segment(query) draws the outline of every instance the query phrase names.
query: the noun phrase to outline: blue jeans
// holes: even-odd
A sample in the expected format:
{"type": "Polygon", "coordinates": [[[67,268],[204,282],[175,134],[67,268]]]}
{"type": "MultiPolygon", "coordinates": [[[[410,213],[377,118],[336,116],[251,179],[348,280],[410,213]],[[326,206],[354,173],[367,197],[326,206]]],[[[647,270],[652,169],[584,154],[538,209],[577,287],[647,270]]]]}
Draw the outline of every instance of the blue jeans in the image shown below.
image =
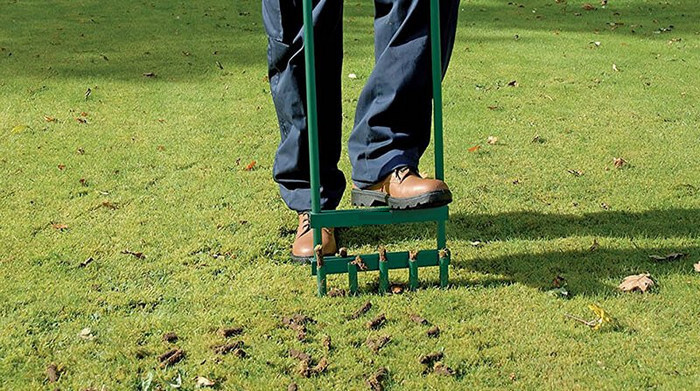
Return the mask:
{"type": "MultiPolygon", "coordinates": [[[[358,100],[354,126],[348,146],[354,184],[360,188],[366,188],[381,180],[398,167],[407,166],[417,169],[419,160],[430,142],[432,95],[428,0],[375,0],[375,66],[358,100]]],[[[302,29],[303,17],[301,0],[262,0],[264,26],[268,36],[268,58],[270,87],[279,122],[281,137],[273,168],[274,179],[279,185],[282,197],[289,208],[298,211],[310,211],[310,175],[308,151],[305,78],[302,29]]],[[[337,167],[341,149],[341,118],[342,22],[343,0],[315,0],[313,15],[315,32],[320,166],[321,204],[323,209],[336,209],[345,189],[345,177],[337,167]]],[[[442,71],[446,71],[453,45],[457,23],[459,0],[441,0],[442,71]]]]}

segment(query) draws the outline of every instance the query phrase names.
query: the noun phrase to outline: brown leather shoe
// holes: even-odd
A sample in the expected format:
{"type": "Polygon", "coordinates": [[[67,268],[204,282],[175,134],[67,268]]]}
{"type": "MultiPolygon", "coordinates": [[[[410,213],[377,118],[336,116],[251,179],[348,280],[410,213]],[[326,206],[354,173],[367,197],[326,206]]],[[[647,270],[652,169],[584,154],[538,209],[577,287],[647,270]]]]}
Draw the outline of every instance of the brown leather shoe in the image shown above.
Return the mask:
{"type": "Polygon", "coordinates": [[[402,167],[396,169],[380,182],[366,189],[352,188],[352,205],[357,206],[376,206],[387,205],[393,209],[409,209],[434,207],[446,205],[452,201],[452,195],[446,184],[442,180],[422,178],[417,172],[408,167],[402,167]]]}
{"type": "MultiPolygon", "coordinates": [[[[299,223],[295,240],[293,244],[291,256],[294,261],[305,262],[309,262],[313,260],[314,256],[314,252],[313,233],[310,224],[309,213],[299,213],[299,223]]],[[[333,228],[322,228],[322,247],[324,255],[332,255],[336,253],[337,249],[333,228]]]]}

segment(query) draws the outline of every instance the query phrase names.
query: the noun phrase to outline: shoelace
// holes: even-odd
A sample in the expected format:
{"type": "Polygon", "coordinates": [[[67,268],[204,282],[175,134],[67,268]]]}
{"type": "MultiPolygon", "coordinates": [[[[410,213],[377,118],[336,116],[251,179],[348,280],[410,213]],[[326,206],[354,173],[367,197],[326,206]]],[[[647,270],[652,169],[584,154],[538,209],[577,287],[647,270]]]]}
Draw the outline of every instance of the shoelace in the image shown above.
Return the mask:
{"type": "Polygon", "coordinates": [[[411,174],[413,174],[419,177],[420,177],[420,175],[409,167],[405,166],[400,168],[399,168],[394,171],[394,175],[399,182],[400,183],[402,183],[405,179],[407,177],[411,174]]]}
{"type": "Polygon", "coordinates": [[[311,230],[310,222],[310,218],[309,213],[305,212],[300,215],[304,216],[302,218],[302,232],[297,236],[299,237],[303,236],[311,230]]]}

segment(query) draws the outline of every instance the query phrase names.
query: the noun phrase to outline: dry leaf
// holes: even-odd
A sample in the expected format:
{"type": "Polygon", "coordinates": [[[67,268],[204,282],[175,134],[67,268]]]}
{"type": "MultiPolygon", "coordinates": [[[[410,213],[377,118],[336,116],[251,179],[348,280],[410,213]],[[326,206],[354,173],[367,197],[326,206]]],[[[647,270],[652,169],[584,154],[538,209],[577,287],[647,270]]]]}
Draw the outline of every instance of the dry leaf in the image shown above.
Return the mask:
{"type": "Polygon", "coordinates": [[[60,164],[56,167],[60,170],[64,170],[66,168],[65,164],[60,164]]]}
{"type": "Polygon", "coordinates": [[[52,227],[57,230],[63,231],[67,229],[68,229],[68,225],[60,223],[54,223],[56,224],[52,224],[52,227]]]}
{"type": "Polygon", "coordinates": [[[638,275],[633,275],[626,277],[623,281],[619,286],[619,289],[626,292],[640,291],[644,293],[655,285],[654,281],[650,278],[650,274],[640,274],[638,275]]]}
{"type": "Polygon", "coordinates": [[[84,328],[78,333],[78,337],[84,340],[91,340],[95,338],[90,328],[84,328]]]}
{"type": "Polygon", "coordinates": [[[595,10],[596,9],[593,5],[589,3],[585,3],[584,5],[583,3],[582,9],[589,11],[595,10]]]}
{"type": "Polygon", "coordinates": [[[699,262],[695,264],[694,265],[694,269],[696,272],[700,272],[700,262],[699,262]]]}
{"type": "Polygon", "coordinates": [[[476,145],[468,149],[468,152],[474,152],[478,151],[481,147],[480,145],[476,145]]]}
{"type": "Polygon", "coordinates": [[[517,87],[518,84],[516,80],[511,80],[513,81],[510,81],[507,85],[511,87],[517,87]]]}
{"type": "Polygon", "coordinates": [[[393,284],[390,286],[390,290],[392,294],[402,294],[404,291],[404,286],[400,284],[393,284]]]}
{"type": "Polygon", "coordinates": [[[617,168],[622,168],[627,162],[625,159],[616,157],[616,158],[613,159],[614,166],[617,168]]]}
{"type": "Polygon", "coordinates": [[[570,169],[566,171],[576,177],[579,177],[583,175],[584,175],[583,171],[579,170],[570,169]]]}
{"type": "Polygon", "coordinates": [[[197,376],[196,379],[196,387],[200,388],[205,387],[211,387],[217,384],[213,381],[202,376],[197,376]]]}
{"type": "Polygon", "coordinates": [[[356,79],[359,77],[354,73],[350,73],[348,76],[348,78],[352,79],[356,79]]]}
{"type": "Polygon", "coordinates": [[[48,116],[44,116],[45,121],[48,122],[57,122],[56,118],[54,117],[48,116]]]}
{"type": "Polygon", "coordinates": [[[147,257],[141,252],[135,252],[128,249],[121,251],[122,254],[131,255],[137,258],[138,259],[144,259],[147,257]]]}
{"type": "Polygon", "coordinates": [[[80,115],[82,117],[87,117],[88,115],[88,113],[86,112],[81,112],[80,115]]]}
{"type": "Polygon", "coordinates": [[[613,63],[612,66],[613,71],[618,72],[619,70],[616,65],[617,64],[613,63]]]}
{"type": "Polygon", "coordinates": [[[244,168],[244,171],[252,171],[255,166],[257,161],[253,160],[244,168]]]}
{"type": "Polygon", "coordinates": [[[493,145],[497,144],[499,140],[498,137],[492,136],[488,136],[487,141],[488,144],[493,145]]]}
{"type": "Polygon", "coordinates": [[[346,291],[343,289],[336,288],[332,288],[327,294],[328,297],[345,297],[346,295],[346,291]]]}
{"type": "Polygon", "coordinates": [[[593,243],[588,250],[592,252],[595,251],[599,248],[599,244],[597,240],[598,239],[594,239],[593,243]]]}
{"type": "Polygon", "coordinates": [[[80,117],[76,117],[75,119],[78,123],[82,124],[86,124],[89,122],[84,118],[80,117]]]}

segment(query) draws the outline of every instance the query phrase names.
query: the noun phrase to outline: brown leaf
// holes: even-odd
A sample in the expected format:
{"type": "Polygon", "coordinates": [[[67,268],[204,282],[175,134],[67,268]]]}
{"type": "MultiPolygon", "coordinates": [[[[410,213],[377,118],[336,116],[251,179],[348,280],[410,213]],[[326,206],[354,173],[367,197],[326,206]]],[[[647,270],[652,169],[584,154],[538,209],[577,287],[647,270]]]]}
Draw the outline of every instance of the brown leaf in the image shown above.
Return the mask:
{"type": "Polygon", "coordinates": [[[106,208],[115,210],[118,209],[118,205],[109,201],[103,201],[101,204],[101,206],[106,208]]]}
{"type": "Polygon", "coordinates": [[[582,6],[582,9],[589,11],[595,10],[597,8],[592,5],[593,4],[588,3],[584,3],[582,6]]]}
{"type": "Polygon", "coordinates": [[[54,223],[53,225],[52,223],[52,228],[57,229],[55,230],[63,231],[69,228],[68,225],[61,223],[54,223]]]}
{"type": "Polygon", "coordinates": [[[225,338],[229,338],[233,336],[239,335],[243,333],[243,327],[231,327],[227,328],[220,328],[217,332],[217,334],[225,338]]]}
{"type": "Polygon", "coordinates": [[[385,314],[381,314],[374,319],[368,322],[367,323],[367,328],[372,329],[376,329],[380,328],[386,323],[386,319],[385,314]]]}
{"type": "Polygon", "coordinates": [[[391,337],[388,335],[382,335],[384,336],[374,337],[369,336],[365,343],[374,353],[378,353],[379,350],[391,341],[391,337]]]}
{"type": "Polygon", "coordinates": [[[135,252],[128,249],[126,249],[121,252],[122,254],[131,255],[137,258],[138,259],[144,259],[147,257],[141,252],[135,252]]]}
{"type": "Polygon", "coordinates": [[[416,323],[423,325],[427,325],[429,324],[428,320],[416,314],[412,314],[408,317],[410,317],[410,320],[416,323]]]}
{"type": "Polygon", "coordinates": [[[654,286],[655,282],[650,278],[650,274],[641,274],[637,275],[633,275],[626,277],[623,281],[619,286],[619,289],[625,292],[629,292],[638,291],[645,292],[654,286]]]}
{"type": "Polygon", "coordinates": [[[253,170],[256,164],[256,162],[257,161],[253,160],[242,170],[246,171],[250,171],[253,170]]]}
{"type": "Polygon", "coordinates": [[[368,312],[371,308],[372,306],[371,302],[367,301],[351,316],[351,319],[356,319],[368,312]]]}
{"type": "Polygon", "coordinates": [[[162,340],[165,342],[172,343],[176,342],[178,339],[178,337],[176,333],[172,332],[167,332],[162,336],[162,340]]]}
{"type": "Polygon", "coordinates": [[[88,113],[86,112],[81,112],[80,115],[82,117],[87,117],[88,115],[88,113]]]}
{"type": "Polygon", "coordinates": [[[44,116],[45,121],[48,122],[57,122],[57,119],[55,117],[49,116],[44,116]]]}
{"type": "Polygon", "coordinates": [[[427,336],[433,338],[435,338],[439,337],[440,333],[440,328],[439,330],[438,326],[432,326],[427,332],[427,336]]]}
{"type": "Polygon", "coordinates": [[[384,383],[387,379],[389,374],[388,370],[385,368],[381,368],[366,380],[367,385],[369,386],[372,391],[384,391],[384,383]]]}
{"type": "Polygon", "coordinates": [[[60,164],[56,167],[60,170],[64,170],[66,168],[65,164],[60,164]]]}
{"type": "Polygon", "coordinates": [[[625,160],[626,159],[614,157],[613,160],[614,166],[617,168],[621,168],[628,162],[625,160]]]}
{"type": "Polygon", "coordinates": [[[474,152],[478,151],[481,147],[480,145],[476,145],[468,149],[468,152],[474,152]]]}
{"type": "Polygon", "coordinates": [[[59,372],[57,365],[54,363],[52,363],[47,367],[46,372],[47,379],[49,383],[54,383],[58,381],[60,377],[60,370],[59,372]]]}
{"type": "Polygon", "coordinates": [[[405,288],[404,285],[400,284],[393,284],[390,286],[390,290],[392,294],[401,294],[403,293],[405,288]]]}

